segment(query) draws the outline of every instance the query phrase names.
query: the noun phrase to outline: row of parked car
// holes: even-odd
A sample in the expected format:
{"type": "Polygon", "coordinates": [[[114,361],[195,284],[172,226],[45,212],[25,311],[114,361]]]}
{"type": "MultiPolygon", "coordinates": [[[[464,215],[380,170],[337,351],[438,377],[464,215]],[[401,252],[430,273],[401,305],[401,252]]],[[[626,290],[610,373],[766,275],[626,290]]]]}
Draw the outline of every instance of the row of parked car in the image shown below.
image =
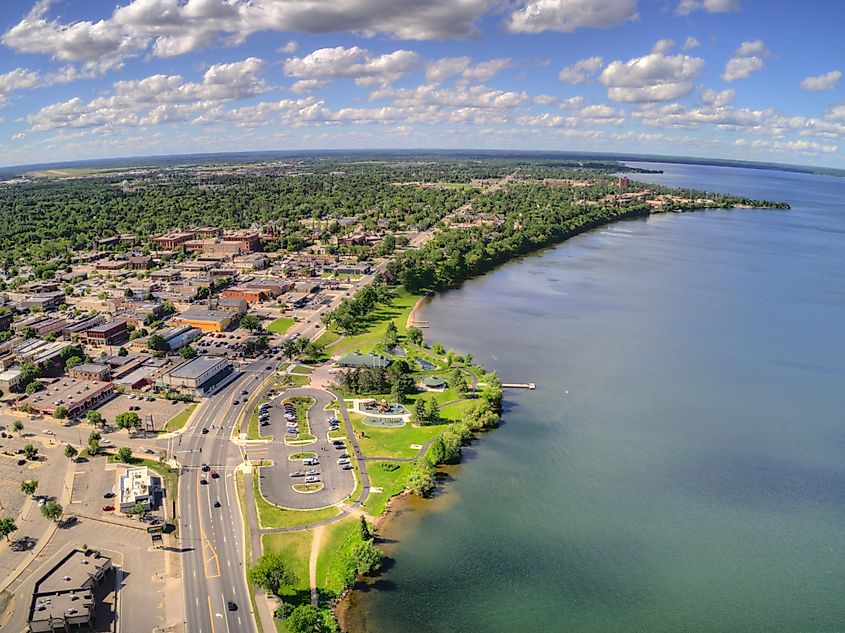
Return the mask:
{"type": "Polygon", "coordinates": [[[287,426],[287,431],[289,434],[298,435],[298,421],[295,408],[292,404],[285,402],[283,405],[285,413],[284,414],[287,426]]]}

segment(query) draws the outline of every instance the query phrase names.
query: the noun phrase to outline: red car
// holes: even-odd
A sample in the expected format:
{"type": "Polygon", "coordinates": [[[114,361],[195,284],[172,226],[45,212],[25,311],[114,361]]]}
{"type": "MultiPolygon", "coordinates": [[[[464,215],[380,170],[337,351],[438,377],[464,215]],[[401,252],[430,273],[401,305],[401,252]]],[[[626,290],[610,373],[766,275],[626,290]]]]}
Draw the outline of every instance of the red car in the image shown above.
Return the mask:
{"type": "Polygon", "coordinates": [[[102,508],[103,511],[113,511],[115,510],[115,506],[111,505],[106,505],[102,506],[102,508]]]}
{"type": "Polygon", "coordinates": [[[215,479],[220,477],[217,471],[212,471],[211,473],[211,477],[215,479]]]}

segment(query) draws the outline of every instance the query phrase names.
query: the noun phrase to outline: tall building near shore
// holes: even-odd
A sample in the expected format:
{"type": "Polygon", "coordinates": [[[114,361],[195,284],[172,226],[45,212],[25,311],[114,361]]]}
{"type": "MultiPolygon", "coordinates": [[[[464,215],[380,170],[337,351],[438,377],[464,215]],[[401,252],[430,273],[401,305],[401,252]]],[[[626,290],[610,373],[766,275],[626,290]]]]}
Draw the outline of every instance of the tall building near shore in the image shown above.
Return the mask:
{"type": "Polygon", "coordinates": [[[622,176],[618,178],[618,187],[622,189],[626,189],[630,186],[630,182],[629,178],[625,176],[622,176]]]}

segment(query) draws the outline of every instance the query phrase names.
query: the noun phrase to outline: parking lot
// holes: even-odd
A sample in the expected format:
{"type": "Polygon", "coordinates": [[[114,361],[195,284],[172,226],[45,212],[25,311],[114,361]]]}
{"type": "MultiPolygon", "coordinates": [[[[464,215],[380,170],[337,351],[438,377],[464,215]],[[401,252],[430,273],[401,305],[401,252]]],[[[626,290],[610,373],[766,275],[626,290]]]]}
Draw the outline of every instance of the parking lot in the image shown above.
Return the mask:
{"type": "MultiPolygon", "coordinates": [[[[118,478],[122,465],[109,463],[104,458],[92,458],[76,465],[71,501],[67,509],[71,513],[81,516],[112,521],[134,526],[143,525],[138,519],[126,515],[119,510],[119,501],[115,495],[118,491],[118,478]],[[104,510],[103,507],[115,507],[115,510],[104,510]]],[[[164,519],[163,508],[163,500],[159,495],[153,510],[147,514],[151,517],[164,519]]]]}
{"type": "Polygon", "coordinates": [[[21,435],[9,431],[11,425],[4,424],[7,428],[5,438],[0,437],[0,503],[4,509],[4,516],[16,516],[23,506],[24,498],[20,490],[22,480],[35,479],[40,481],[38,493],[57,494],[59,490],[49,491],[49,481],[57,467],[63,468],[65,458],[61,451],[60,445],[52,436],[26,432],[21,435]],[[23,454],[18,452],[27,444],[32,444],[39,449],[38,459],[32,461],[24,460],[23,454]]]}
{"type": "Polygon", "coordinates": [[[188,404],[154,397],[150,402],[151,395],[143,397],[123,394],[111,399],[96,410],[111,424],[114,424],[117,415],[128,411],[133,411],[141,417],[142,421],[146,421],[146,416],[152,416],[153,424],[156,429],[163,427],[170,419],[189,406],[188,404]]]}
{"type": "Polygon", "coordinates": [[[334,398],[328,393],[320,389],[290,389],[273,400],[269,409],[269,425],[260,427],[262,435],[275,437],[263,454],[273,462],[273,466],[260,468],[259,479],[262,493],[268,501],[282,507],[297,509],[312,509],[324,507],[343,501],[355,488],[355,477],[351,464],[343,465],[337,462],[346,449],[336,447],[328,438],[330,418],[334,417],[334,412],[323,410],[334,398]],[[308,423],[316,441],[310,444],[289,446],[284,443],[287,427],[285,412],[281,405],[284,400],[296,396],[309,396],[316,402],[308,411],[308,423]],[[324,485],[319,491],[303,494],[292,489],[295,484],[304,485],[309,477],[305,471],[314,471],[310,476],[324,485]],[[306,465],[300,460],[293,461],[288,458],[297,453],[315,453],[318,464],[306,465]],[[290,473],[301,472],[302,476],[292,477],[290,473]]]}
{"type": "Polygon", "coordinates": [[[230,332],[213,332],[205,334],[194,346],[197,351],[202,354],[217,355],[226,355],[231,358],[240,356],[243,344],[251,335],[250,331],[240,329],[230,332]]]}

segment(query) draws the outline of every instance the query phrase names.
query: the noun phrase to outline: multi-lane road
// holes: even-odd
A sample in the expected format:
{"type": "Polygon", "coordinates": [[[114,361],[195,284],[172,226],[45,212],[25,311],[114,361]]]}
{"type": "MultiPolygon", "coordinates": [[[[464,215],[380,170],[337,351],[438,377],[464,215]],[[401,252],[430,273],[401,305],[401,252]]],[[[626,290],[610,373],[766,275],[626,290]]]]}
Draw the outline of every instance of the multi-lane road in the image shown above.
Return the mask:
{"type": "Polygon", "coordinates": [[[244,543],[244,525],[236,490],[234,470],[242,460],[239,447],[230,440],[233,425],[245,402],[233,405],[243,389],[256,390],[271,372],[266,369],[267,360],[259,360],[242,370],[241,375],[206,402],[174,450],[182,468],[179,499],[180,543],[183,552],[182,569],[185,598],[186,630],[191,633],[252,632],[255,628],[245,576],[244,543]],[[236,610],[229,610],[229,602],[237,606],[236,610]],[[202,464],[207,464],[209,471],[203,471],[202,464]],[[213,470],[219,477],[212,477],[213,470]]]}

